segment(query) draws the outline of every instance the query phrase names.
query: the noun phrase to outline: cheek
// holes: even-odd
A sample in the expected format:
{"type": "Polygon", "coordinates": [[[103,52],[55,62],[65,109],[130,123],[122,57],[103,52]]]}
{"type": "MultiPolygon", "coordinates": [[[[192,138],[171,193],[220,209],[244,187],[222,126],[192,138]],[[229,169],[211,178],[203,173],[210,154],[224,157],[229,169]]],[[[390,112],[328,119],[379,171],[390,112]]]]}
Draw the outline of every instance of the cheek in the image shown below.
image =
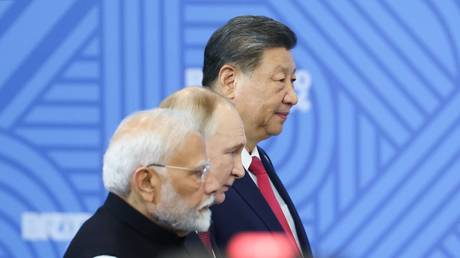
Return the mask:
{"type": "Polygon", "coordinates": [[[197,207],[200,203],[203,195],[199,190],[193,191],[188,191],[183,189],[180,191],[175,192],[177,193],[176,198],[179,198],[183,203],[187,209],[197,207]]]}
{"type": "Polygon", "coordinates": [[[281,104],[285,94],[285,91],[277,85],[267,85],[267,86],[264,90],[259,92],[256,94],[254,94],[258,97],[256,99],[258,103],[259,101],[259,106],[263,105],[266,108],[272,109],[276,106],[281,104]]]}
{"type": "Polygon", "coordinates": [[[222,183],[226,181],[230,175],[233,168],[233,164],[234,164],[232,157],[230,156],[232,155],[226,154],[222,156],[219,168],[217,172],[218,173],[218,177],[222,183]]]}
{"type": "Polygon", "coordinates": [[[263,103],[270,94],[267,90],[269,88],[264,86],[268,86],[270,85],[251,83],[244,83],[246,84],[239,85],[236,90],[235,95],[235,101],[239,103],[240,105],[244,105],[248,107],[253,107],[262,103],[263,103]]]}
{"type": "Polygon", "coordinates": [[[202,186],[201,182],[198,181],[193,178],[180,178],[182,179],[175,181],[177,182],[174,186],[174,188],[178,194],[182,196],[182,197],[191,195],[200,191],[200,189],[202,186]]]}
{"type": "Polygon", "coordinates": [[[274,94],[266,99],[265,104],[265,108],[266,110],[271,112],[272,113],[276,112],[282,105],[284,96],[285,96],[284,92],[280,92],[282,93],[278,93],[274,94]]]}
{"type": "Polygon", "coordinates": [[[203,189],[200,189],[182,197],[185,200],[191,205],[189,206],[195,207],[200,206],[203,201],[205,197],[205,194],[203,189]]]}
{"type": "Polygon", "coordinates": [[[226,159],[226,163],[227,169],[226,168],[227,174],[230,174],[234,166],[235,162],[235,157],[236,159],[235,155],[231,154],[228,154],[226,159]]]}
{"type": "Polygon", "coordinates": [[[272,99],[266,99],[264,103],[261,103],[258,110],[259,110],[259,115],[265,120],[272,118],[276,110],[277,111],[278,110],[280,103],[275,100],[277,99],[272,99]]]}

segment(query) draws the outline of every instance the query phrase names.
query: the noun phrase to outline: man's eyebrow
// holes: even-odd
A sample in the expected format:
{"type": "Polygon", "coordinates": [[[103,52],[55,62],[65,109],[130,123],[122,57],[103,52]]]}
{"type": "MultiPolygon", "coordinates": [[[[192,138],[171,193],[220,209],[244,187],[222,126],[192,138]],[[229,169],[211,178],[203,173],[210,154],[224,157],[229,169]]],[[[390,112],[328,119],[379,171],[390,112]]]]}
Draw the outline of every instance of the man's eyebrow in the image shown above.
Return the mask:
{"type": "Polygon", "coordinates": [[[244,143],[239,143],[226,149],[226,151],[235,151],[243,147],[244,147],[244,143]]]}

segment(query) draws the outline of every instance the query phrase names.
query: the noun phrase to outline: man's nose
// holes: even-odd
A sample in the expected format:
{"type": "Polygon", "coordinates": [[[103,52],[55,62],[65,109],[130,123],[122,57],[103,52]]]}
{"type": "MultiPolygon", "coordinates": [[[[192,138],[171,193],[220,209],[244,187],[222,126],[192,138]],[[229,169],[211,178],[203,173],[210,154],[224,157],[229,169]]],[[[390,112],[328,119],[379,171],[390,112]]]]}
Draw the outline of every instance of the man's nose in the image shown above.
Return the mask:
{"type": "Polygon", "coordinates": [[[236,178],[238,179],[243,177],[245,175],[245,171],[242,164],[241,160],[241,156],[237,156],[234,161],[235,163],[232,171],[232,175],[236,178]]]}
{"type": "Polygon", "coordinates": [[[296,105],[298,101],[297,93],[296,93],[292,83],[289,86],[286,95],[284,96],[283,103],[288,104],[292,106],[296,105]]]}
{"type": "MultiPolygon", "coordinates": [[[[204,189],[206,194],[211,194],[215,192],[220,188],[220,184],[218,180],[214,175],[213,173],[208,173],[204,183],[204,189]]],[[[211,172],[213,172],[212,170],[211,172]]]]}

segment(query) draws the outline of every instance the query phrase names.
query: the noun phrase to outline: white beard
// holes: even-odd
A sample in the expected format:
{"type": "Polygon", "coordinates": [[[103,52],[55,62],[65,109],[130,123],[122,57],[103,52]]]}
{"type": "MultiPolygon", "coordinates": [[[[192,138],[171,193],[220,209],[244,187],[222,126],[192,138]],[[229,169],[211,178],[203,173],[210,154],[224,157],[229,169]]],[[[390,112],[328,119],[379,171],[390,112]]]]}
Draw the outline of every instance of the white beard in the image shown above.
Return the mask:
{"type": "Polygon", "coordinates": [[[204,207],[209,206],[214,203],[214,195],[211,196],[202,203],[198,208],[190,208],[187,203],[183,200],[175,190],[171,183],[168,181],[162,186],[160,200],[157,206],[155,214],[153,216],[154,220],[158,223],[174,230],[178,230],[188,232],[196,231],[201,232],[207,231],[209,228],[211,220],[211,213],[210,209],[200,210],[204,207]]]}

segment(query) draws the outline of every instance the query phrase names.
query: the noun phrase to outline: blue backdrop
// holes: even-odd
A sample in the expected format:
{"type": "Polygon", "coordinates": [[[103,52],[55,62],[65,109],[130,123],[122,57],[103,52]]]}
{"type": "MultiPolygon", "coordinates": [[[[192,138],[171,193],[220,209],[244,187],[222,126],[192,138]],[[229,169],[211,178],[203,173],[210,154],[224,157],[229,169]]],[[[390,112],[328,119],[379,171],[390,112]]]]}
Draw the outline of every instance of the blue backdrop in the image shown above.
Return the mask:
{"type": "Polygon", "coordinates": [[[81,222],[99,206],[106,195],[101,182],[101,157],[111,134],[122,117],[138,109],[157,106],[162,98],[186,85],[200,83],[203,48],[212,31],[233,16],[244,14],[267,15],[288,24],[298,35],[299,43],[294,52],[299,71],[297,86],[300,102],[281,135],[263,143],[270,154],[301,215],[315,254],[319,257],[460,257],[460,29],[460,2],[453,0],[412,1],[196,0],[97,0],[22,1],[0,0],[0,258],[60,257],[81,222]]]}

